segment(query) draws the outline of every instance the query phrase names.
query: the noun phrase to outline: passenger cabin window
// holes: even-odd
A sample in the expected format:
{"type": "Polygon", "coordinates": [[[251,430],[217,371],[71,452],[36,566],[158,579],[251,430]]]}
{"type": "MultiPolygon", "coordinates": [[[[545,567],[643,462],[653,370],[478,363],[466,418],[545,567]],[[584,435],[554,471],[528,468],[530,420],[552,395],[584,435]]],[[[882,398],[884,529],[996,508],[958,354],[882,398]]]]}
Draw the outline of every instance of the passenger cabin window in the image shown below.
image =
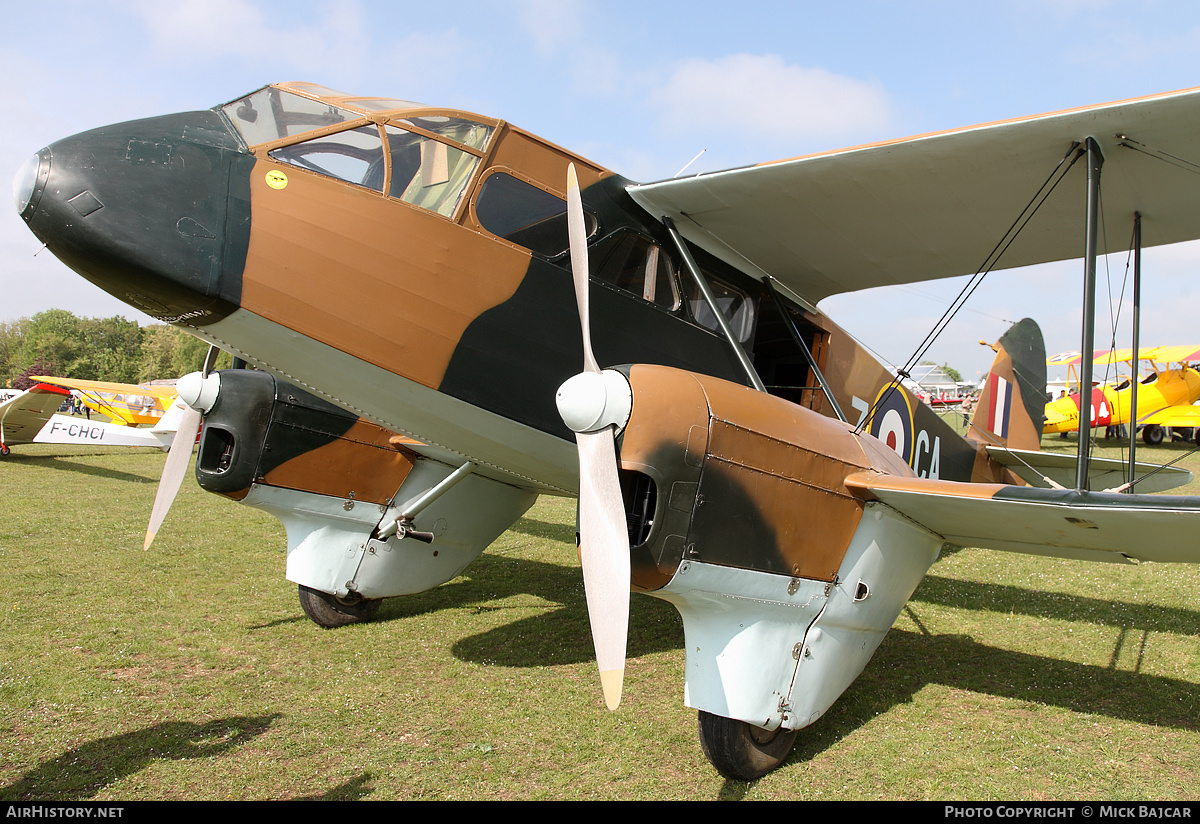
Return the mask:
{"type": "MultiPolygon", "coordinates": [[[[518,244],[546,257],[556,257],[568,251],[569,245],[565,200],[525,181],[504,172],[494,172],[484,180],[475,204],[476,214],[480,224],[489,232],[518,244]]],[[[595,231],[599,222],[585,209],[585,226],[589,238],[595,231]]]]}
{"type": "Polygon", "coordinates": [[[382,141],[377,127],[372,124],[354,129],[324,136],[272,150],[269,155],[272,159],[377,191],[382,192],[385,176],[382,141]]]}
{"type": "Polygon", "coordinates": [[[459,117],[444,115],[415,115],[394,121],[403,128],[410,126],[417,130],[424,130],[474,150],[483,151],[493,131],[491,126],[459,117]]]}
{"type": "Polygon", "coordinates": [[[360,119],[360,115],[338,107],[273,87],[267,87],[222,107],[223,111],[250,146],[300,134],[351,120],[360,119]]]}
{"type": "MultiPolygon", "coordinates": [[[[389,189],[390,196],[446,216],[452,216],[481,158],[463,150],[420,134],[388,125],[386,130],[392,173],[389,189]]],[[[478,124],[468,124],[483,129],[489,128],[478,124]]]]}
{"type": "Polygon", "coordinates": [[[625,233],[599,268],[596,278],[638,296],[662,308],[673,311],[681,306],[681,298],[677,283],[675,266],[666,251],[653,241],[637,234],[625,233]]]}
{"type": "MultiPolygon", "coordinates": [[[[703,273],[716,299],[717,304],[728,322],[735,336],[742,342],[748,341],[753,333],[755,316],[755,306],[747,294],[714,278],[707,271],[703,273]]],[[[689,302],[693,318],[702,326],[719,333],[720,327],[707,302],[701,293],[699,285],[693,283],[691,296],[689,302]]]]}

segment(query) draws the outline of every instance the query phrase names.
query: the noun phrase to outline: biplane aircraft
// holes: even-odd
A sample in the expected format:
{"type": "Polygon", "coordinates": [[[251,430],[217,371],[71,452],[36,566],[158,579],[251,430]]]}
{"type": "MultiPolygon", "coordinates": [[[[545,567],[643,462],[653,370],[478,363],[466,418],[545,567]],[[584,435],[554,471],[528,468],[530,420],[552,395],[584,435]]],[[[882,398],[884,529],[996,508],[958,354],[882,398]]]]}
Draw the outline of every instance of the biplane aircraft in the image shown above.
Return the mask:
{"type": "MultiPolygon", "coordinates": [[[[15,393],[0,402],[0,456],[8,456],[13,445],[36,443],[117,446],[146,446],[167,449],[172,442],[179,423],[184,415],[183,403],[173,403],[166,414],[158,416],[151,427],[139,427],[112,422],[87,419],[56,413],[62,403],[74,397],[66,387],[78,384],[86,387],[97,382],[47,377],[34,377],[39,382],[27,390],[15,393]]],[[[124,392],[134,392],[141,387],[121,384],[104,384],[111,387],[124,387],[124,392]]]]}
{"type": "MultiPolygon", "coordinates": [[[[1163,442],[1166,427],[1200,428],[1200,408],[1193,405],[1200,397],[1200,373],[1190,364],[1200,360],[1200,346],[1181,345],[1147,348],[1139,347],[1136,362],[1148,362],[1152,368],[1149,374],[1140,376],[1136,367],[1132,367],[1133,376],[1114,382],[1092,387],[1090,398],[1091,426],[1098,427],[1125,425],[1131,423],[1141,428],[1143,441],[1150,446],[1163,442]]],[[[1081,395],[1077,390],[1046,404],[1044,433],[1073,432],[1079,430],[1081,395]]],[[[1135,362],[1132,348],[1093,352],[1093,364],[1100,365],[1135,362]]],[[[1066,366],[1073,372],[1083,359],[1077,351],[1050,356],[1048,365],[1066,366]]],[[[1200,430],[1196,436],[1200,444],[1200,430]]]]}
{"type": "MultiPolygon", "coordinates": [[[[685,704],[698,710],[701,748],[723,775],[749,780],[781,764],[800,729],[819,719],[864,667],[943,546],[959,545],[1099,561],[1199,562],[1200,498],[1148,495],[1191,475],[1159,473],[1123,492],[1092,491],[1122,482],[1124,465],[1041,454],[1046,356],[1037,324],[1022,320],[1002,337],[967,439],[958,435],[816,306],[829,294],[1077,257],[1092,278],[1098,229],[1115,238],[1140,214],[1148,246],[1200,237],[1200,184],[1172,164],[1200,150],[1200,91],[1189,91],[640,185],[499,119],[394,99],[354,96],[309,83],[278,83],[209,110],[161,116],[87,131],[41,149],[17,175],[16,207],[36,237],[79,274],[159,320],[180,326],[257,368],[193,373],[178,388],[191,414],[168,458],[149,534],[154,533],[191,457],[190,435],[204,423],[194,471],[202,487],[276,514],[287,528],[287,578],[298,585],[306,612],[326,626],[366,619],[381,599],[425,590],[452,579],[542,494],[578,496],[580,554],[602,685],[610,708],[621,699],[630,590],[669,600],[683,616],[686,640],[685,704]],[[1103,169],[1105,209],[1094,208],[1103,169]]],[[[1093,349],[1086,324],[1080,350],[1093,349]]]]}

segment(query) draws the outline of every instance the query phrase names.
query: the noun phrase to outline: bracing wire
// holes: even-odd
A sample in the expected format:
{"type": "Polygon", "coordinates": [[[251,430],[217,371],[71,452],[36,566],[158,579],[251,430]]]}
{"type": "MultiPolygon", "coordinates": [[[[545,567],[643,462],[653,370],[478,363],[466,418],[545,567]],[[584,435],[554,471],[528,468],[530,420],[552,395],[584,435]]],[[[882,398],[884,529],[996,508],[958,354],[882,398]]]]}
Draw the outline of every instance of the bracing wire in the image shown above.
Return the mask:
{"type": "Polygon", "coordinates": [[[904,367],[897,370],[897,374],[856,426],[855,433],[858,434],[877,408],[888,400],[903,378],[908,377],[913,369],[990,272],[1080,157],[1085,154],[1079,142],[1074,142],[987,256],[983,263],[956,297],[922,342],[904,367]]]}

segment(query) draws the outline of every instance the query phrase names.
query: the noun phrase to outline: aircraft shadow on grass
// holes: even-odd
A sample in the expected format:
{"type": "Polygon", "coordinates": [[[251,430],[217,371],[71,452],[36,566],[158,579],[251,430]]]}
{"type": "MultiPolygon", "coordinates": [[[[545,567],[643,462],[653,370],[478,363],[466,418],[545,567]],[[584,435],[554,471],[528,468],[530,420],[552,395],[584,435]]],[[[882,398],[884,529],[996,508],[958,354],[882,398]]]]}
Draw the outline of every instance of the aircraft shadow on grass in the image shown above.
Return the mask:
{"type": "MultiPolygon", "coordinates": [[[[1187,681],[992,647],[966,636],[933,634],[893,628],[869,665],[839,703],[839,709],[811,726],[787,761],[800,763],[818,755],[883,712],[912,701],[916,692],[931,684],[1155,726],[1194,730],[1200,727],[1189,715],[1162,710],[1167,701],[1128,701],[1128,696],[1178,694],[1181,707],[1188,706],[1196,685],[1187,681]]],[[[388,600],[378,620],[394,620],[452,607],[522,611],[526,608],[493,603],[516,594],[530,594],[563,605],[560,609],[513,621],[454,643],[453,654],[463,660],[517,667],[576,664],[589,660],[586,602],[577,574],[565,567],[484,554],[470,569],[471,578],[443,586],[440,599],[427,594],[388,600]]],[[[922,603],[1062,620],[1082,621],[1121,629],[1112,654],[1114,662],[1133,628],[1196,635],[1196,613],[1190,610],[1033,591],[1016,586],[959,581],[933,575],[927,576],[907,609],[911,618],[920,626],[914,607],[922,603]]],[[[678,649],[682,646],[682,626],[672,607],[651,598],[634,598],[631,604],[630,657],[678,649]]]]}
{"type": "Polygon", "coordinates": [[[813,758],[889,709],[912,701],[915,694],[926,685],[935,683],[961,690],[1153,726],[1198,731],[1200,724],[1184,710],[1191,706],[1196,684],[1176,679],[1061,660],[987,646],[967,636],[931,636],[905,630],[892,630],[876,653],[872,664],[844,695],[836,712],[830,712],[801,736],[787,762],[802,762],[813,758]],[[1166,712],[1162,708],[1174,694],[1179,712],[1166,712]],[[919,673],[907,662],[923,660],[925,675],[919,673]],[[1129,696],[1156,695],[1155,701],[1130,701],[1129,696]]]}
{"type": "Polygon", "coordinates": [[[261,716],[238,716],[213,720],[202,724],[182,721],[165,722],[124,734],[97,739],[67,751],[31,770],[18,780],[0,789],[0,798],[15,801],[33,801],[47,799],[61,801],[90,799],[109,785],[141,770],[153,761],[207,758],[223,754],[266,732],[281,715],[275,713],[261,716]]]}
{"type": "MultiPolygon", "coordinates": [[[[158,478],[155,474],[145,475],[118,470],[106,467],[96,466],[61,457],[21,455],[14,453],[4,460],[10,464],[28,464],[34,466],[41,466],[54,471],[69,471],[116,481],[142,483],[157,483],[158,478]]],[[[94,453],[74,453],[71,458],[112,455],[112,451],[98,451],[94,453]]]]}
{"type": "MultiPolygon", "coordinates": [[[[1176,679],[1000,649],[965,637],[892,629],[857,684],[848,691],[841,710],[811,727],[792,757],[807,760],[892,706],[909,702],[915,693],[929,683],[1148,724],[1185,729],[1200,728],[1190,717],[1162,712],[1156,702],[1128,702],[1127,696],[1176,692],[1185,699],[1196,685],[1176,679]],[[919,670],[908,662],[922,661],[919,670]]],[[[470,577],[441,587],[438,592],[388,600],[377,620],[395,620],[449,608],[525,611],[529,609],[494,603],[518,594],[533,594],[562,608],[518,619],[454,643],[453,654],[463,660],[520,667],[573,664],[590,660],[586,603],[579,579],[572,568],[484,554],[469,570],[470,577]]],[[[907,611],[920,626],[913,606],[924,603],[1061,620],[1082,621],[1121,629],[1112,654],[1114,662],[1133,628],[1196,635],[1197,615],[1191,610],[1040,592],[1016,586],[958,581],[930,574],[922,583],[907,611]]],[[[683,627],[671,606],[650,598],[634,598],[631,604],[630,655],[637,656],[681,648],[683,627]]]]}

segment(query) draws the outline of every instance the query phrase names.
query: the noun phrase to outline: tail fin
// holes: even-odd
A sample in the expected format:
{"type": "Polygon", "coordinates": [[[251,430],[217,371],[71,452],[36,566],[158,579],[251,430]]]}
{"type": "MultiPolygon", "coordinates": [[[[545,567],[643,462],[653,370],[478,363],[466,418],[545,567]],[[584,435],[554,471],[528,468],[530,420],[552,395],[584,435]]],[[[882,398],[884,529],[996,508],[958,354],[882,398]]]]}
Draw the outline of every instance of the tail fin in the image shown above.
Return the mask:
{"type": "Polygon", "coordinates": [[[1034,320],[1026,318],[1013,325],[992,348],[997,352],[971,421],[970,438],[991,445],[1000,445],[1015,449],[1039,450],[1045,409],[1046,355],[1042,333],[1034,320]]]}
{"type": "Polygon", "coordinates": [[[155,426],[150,431],[157,433],[166,434],[173,433],[177,430],[179,426],[186,408],[181,400],[176,398],[166,412],[155,426]]]}

